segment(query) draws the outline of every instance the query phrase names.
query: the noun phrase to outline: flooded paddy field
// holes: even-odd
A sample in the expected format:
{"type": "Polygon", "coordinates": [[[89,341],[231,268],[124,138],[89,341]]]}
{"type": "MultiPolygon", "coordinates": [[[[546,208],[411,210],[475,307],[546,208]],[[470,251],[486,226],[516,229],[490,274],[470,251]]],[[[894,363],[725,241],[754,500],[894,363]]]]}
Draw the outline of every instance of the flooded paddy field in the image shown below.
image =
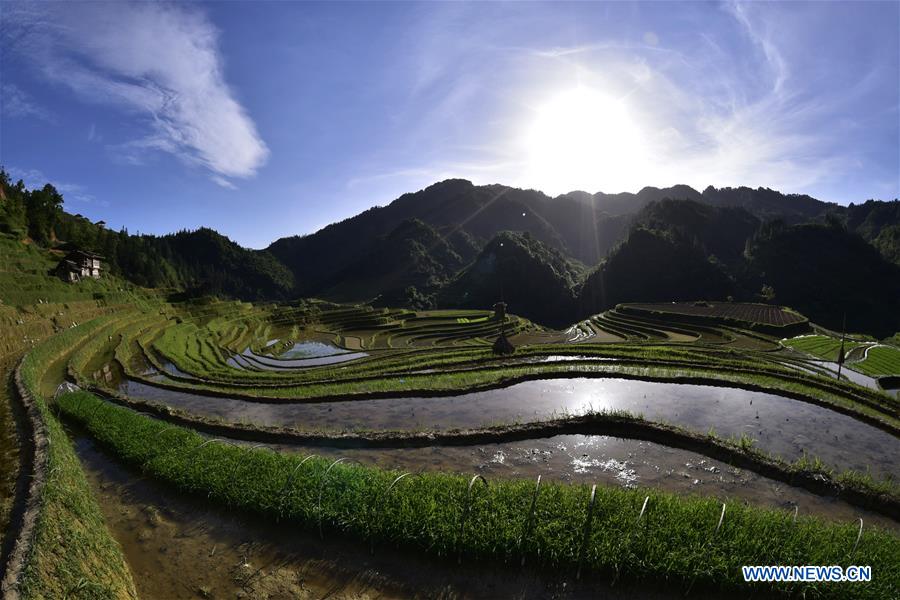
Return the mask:
{"type": "MultiPolygon", "coordinates": [[[[288,348],[275,357],[282,359],[314,358],[330,356],[346,353],[350,351],[336,346],[332,344],[319,341],[309,340],[296,342],[288,348]]],[[[268,345],[270,346],[278,342],[278,340],[271,340],[268,345]]]]}
{"type": "Polygon", "coordinates": [[[758,448],[788,460],[796,460],[806,453],[835,468],[868,471],[874,476],[900,478],[900,469],[894,457],[900,456],[900,440],[876,428],[826,408],[772,394],[734,388],[603,378],[575,378],[528,381],[503,388],[445,397],[267,404],[224,397],[212,397],[165,389],[131,380],[121,382],[119,392],[132,398],[161,403],[192,414],[237,423],[290,427],[303,430],[405,430],[471,428],[508,423],[523,423],[604,410],[624,410],[652,421],[663,421],[703,433],[714,431],[720,438],[750,436],[758,448]]]}
{"type": "Polygon", "coordinates": [[[254,368],[260,370],[289,370],[338,364],[364,358],[369,355],[364,352],[338,352],[326,355],[297,358],[291,358],[271,357],[254,353],[247,348],[243,353],[233,356],[226,361],[228,365],[238,369],[254,368]]]}
{"type": "MultiPolygon", "coordinates": [[[[842,367],[840,371],[842,377],[859,385],[870,389],[881,390],[876,378],[860,373],[848,367],[842,367]]],[[[810,359],[808,362],[813,365],[830,372],[836,379],[839,371],[839,365],[830,361],[810,359]]]]}
{"type": "MultiPolygon", "coordinates": [[[[615,587],[587,578],[577,581],[572,573],[535,573],[518,565],[488,565],[431,560],[387,547],[371,548],[367,543],[291,529],[215,508],[199,500],[180,495],[109,460],[89,439],[76,436],[76,449],[110,529],[124,551],[140,597],[179,600],[202,598],[248,598],[292,599],[323,598],[389,599],[417,597],[428,598],[590,598],[666,600],[682,597],[677,590],[661,590],[618,583],[615,587]]],[[[710,599],[716,596],[694,592],[691,597],[710,599]]]]}
{"type": "Polygon", "coordinates": [[[241,370],[255,370],[286,371],[338,364],[368,357],[368,353],[360,351],[353,351],[320,341],[309,340],[292,343],[288,348],[277,354],[266,351],[278,344],[279,339],[269,340],[260,353],[248,347],[241,352],[234,354],[225,361],[228,366],[241,370]]]}

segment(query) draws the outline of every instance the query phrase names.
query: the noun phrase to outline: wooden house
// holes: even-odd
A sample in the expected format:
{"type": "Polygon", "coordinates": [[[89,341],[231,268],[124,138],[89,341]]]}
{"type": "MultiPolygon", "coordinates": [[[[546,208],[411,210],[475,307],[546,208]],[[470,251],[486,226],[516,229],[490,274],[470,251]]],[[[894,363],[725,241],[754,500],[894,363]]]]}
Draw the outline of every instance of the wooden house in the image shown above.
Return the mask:
{"type": "Polygon", "coordinates": [[[57,267],[57,274],[65,281],[74,283],[88,277],[96,279],[100,278],[102,269],[101,262],[102,256],[94,253],[80,250],[76,250],[68,253],[60,262],[57,267]]]}

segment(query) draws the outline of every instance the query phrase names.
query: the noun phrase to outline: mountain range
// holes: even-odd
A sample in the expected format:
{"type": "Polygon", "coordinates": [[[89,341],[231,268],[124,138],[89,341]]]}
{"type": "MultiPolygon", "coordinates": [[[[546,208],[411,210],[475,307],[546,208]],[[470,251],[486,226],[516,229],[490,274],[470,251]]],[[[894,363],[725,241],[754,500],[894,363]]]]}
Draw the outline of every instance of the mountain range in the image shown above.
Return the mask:
{"type": "Polygon", "coordinates": [[[616,194],[573,192],[553,198],[540,192],[499,185],[478,186],[455,178],[441,182],[308,235],[282,238],[265,249],[293,272],[299,295],[417,307],[488,306],[502,297],[514,311],[544,323],[559,325],[623,302],[707,298],[782,302],[807,311],[827,325],[838,327],[845,311],[852,325],[886,334],[900,328],[900,269],[900,202],[872,201],[847,207],[803,195],[787,194],[765,188],[706,188],[702,193],[686,185],[616,194]],[[782,270],[806,274],[801,285],[782,270]],[[868,273],[869,280],[860,281],[859,273],[868,273]],[[772,248],[785,248],[775,256],[772,248]]]}
{"type": "Polygon", "coordinates": [[[293,270],[303,293],[321,293],[335,271],[345,268],[366,254],[368,249],[380,237],[389,235],[403,221],[414,218],[428,225],[454,246],[464,259],[470,259],[472,249],[482,246],[501,231],[528,231],[538,240],[587,265],[596,265],[625,236],[634,216],[650,203],[665,199],[686,199],[717,207],[741,207],[761,219],[778,218],[792,224],[815,218],[842,207],[806,196],[782,194],[769,189],[731,188],[718,189],[709,187],[701,193],[686,185],[663,188],[646,187],[637,193],[614,194],[574,192],[552,198],[540,192],[499,185],[476,186],[467,180],[453,179],[440,182],[418,192],[405,194],[385,207],[375,207],[351,218],[328,226],[312,235],[281,238],[266,249],[293,270]],[[312,252],[319,254],[320,260],[307,262],[303,256],[312,252]]]}
{"type": "MultiPolygon", "coordinates": [[[[707,188],[701,192],[684,185],[616,194],[574,192],[557,196],[495,184],[480,186],[450,178],[307,235],[281,238],[262,250],[245,249],[208,228],[161,236],[135,236],[106,230],[77,215],[61,214],[45,237],[65,240],[106,255],[112,270],[142,285],[175,288],[194,294],[220,294],[251,300],[278,300],[314,296],[338,301],[418,308],[449,307],[486,307],[503,298],[511,311],[549,325],[564,325],[622,302],[718,299],[766,301],[790,305],[826,326],[839,327],[845,312],[849,327],[886,336],[900,329],[900,201],[871,201],[845,206],[764,188],[707,188]]],[[[32,204],[46,202],[47,188],[28,192],[20,182],[14,186],[5,176],[0,184],[6,191],[0,214],[0,231],[40,237],[28,218],[32,204]],[[16,197],[24,207],[17,216],[16,197]]]]}

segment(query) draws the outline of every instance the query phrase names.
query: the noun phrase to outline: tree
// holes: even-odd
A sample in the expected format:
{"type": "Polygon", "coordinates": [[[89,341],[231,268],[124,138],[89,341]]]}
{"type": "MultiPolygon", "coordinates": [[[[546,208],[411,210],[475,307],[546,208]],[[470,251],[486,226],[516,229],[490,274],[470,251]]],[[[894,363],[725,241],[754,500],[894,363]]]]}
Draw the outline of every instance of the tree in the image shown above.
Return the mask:
{"type": "Polygon", "coordinates": [[[63,199],[55,187],[48,183],[42,189],[29,192],[26,197],[26,212],[29,236],[38,243],[47,244],[53,237],[53,230],[62,212],[63,199]]]}
{"type": "Polygon", "coordinates": [[[25,196],[26,192],[24,184],[20,179],[15,185],[12,185],[8,173],[0,166],[0,186],[2,186],[4,199],[0,201],[0,232],[12,234],[17,237],[23,237],[27,231],[27,222],[25,202],[25,196]]]}

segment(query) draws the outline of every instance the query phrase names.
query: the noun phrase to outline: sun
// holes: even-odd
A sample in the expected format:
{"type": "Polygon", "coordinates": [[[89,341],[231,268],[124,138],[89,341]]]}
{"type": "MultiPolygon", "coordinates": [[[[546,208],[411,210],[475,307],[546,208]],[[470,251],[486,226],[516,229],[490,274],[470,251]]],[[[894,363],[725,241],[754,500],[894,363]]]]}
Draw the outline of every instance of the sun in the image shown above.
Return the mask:
{"type": "Polygon", "coordinates": [[[527,177],[538,188],[550,193],[560,193],[574,190],[620,192],[637,185],[646,166],[641,133],[625,102],[587,88],[579,87],[553,96],[535,110],[524,140],[528,169],[527,177]]]}

